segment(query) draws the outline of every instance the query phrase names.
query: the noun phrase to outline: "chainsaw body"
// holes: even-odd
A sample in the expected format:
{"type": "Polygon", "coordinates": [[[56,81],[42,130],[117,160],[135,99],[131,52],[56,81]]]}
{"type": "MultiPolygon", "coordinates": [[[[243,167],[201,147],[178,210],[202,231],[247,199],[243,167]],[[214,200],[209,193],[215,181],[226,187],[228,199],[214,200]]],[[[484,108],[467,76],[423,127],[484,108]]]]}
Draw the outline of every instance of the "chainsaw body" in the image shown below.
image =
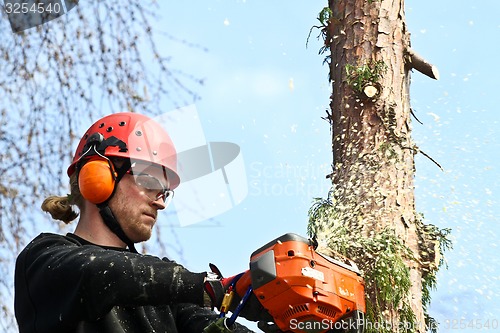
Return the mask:
{"type": "Polygon", "coordinates": [[[252,253],[250,263],[250,270],[253,292],[262,304],[268,311],[282,331],[305,332],[363,332],[365,307],[364,282],[355,264],[348,260],[342,261],[334,259],[316,252],[309,239],[290,233],[282,236],[265,245],[252,253]]]}

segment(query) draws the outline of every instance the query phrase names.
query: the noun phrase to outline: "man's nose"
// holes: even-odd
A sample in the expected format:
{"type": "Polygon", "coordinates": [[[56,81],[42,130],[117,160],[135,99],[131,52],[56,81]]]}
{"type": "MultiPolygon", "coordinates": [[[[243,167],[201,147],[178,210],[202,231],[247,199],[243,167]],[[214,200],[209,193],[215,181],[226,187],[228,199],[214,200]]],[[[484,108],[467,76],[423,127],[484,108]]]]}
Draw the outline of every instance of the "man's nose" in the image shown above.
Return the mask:
{"type": "Polygon", "coordinates": [[[154,207],[158,210],[162,210],[166,208],[166,205],[163,199],[162,198],[158,198],[158,199],[152,201],[151,204],[154,207]]]}

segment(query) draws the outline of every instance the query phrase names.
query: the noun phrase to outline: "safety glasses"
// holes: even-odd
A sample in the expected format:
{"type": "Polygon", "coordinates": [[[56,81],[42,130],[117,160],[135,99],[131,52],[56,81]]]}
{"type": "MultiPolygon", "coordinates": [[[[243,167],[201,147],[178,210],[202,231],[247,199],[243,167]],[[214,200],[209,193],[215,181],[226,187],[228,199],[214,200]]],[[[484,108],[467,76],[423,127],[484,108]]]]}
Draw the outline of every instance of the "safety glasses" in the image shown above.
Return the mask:
{"type": "Polygon", "coordinates": [[[154,199],[150,195],[150,194],[146,194],[152,201],[156,201],[160,199],[167,205],[170,203],[173,197],[174,193],[173,191],[168,189],[164,188],[160,181],[155,177],[151,175],[147,174],[132,174],[132,175],[137,186],[144,190],[147,193],[154,194],[154,199]]]}
{"type": "MultiPolygon", "coordinates": [[[[152,167],[134,163],[127,173],[133,177],[135,183],[140,189],[144,190],[145,195],[149,197],[152,201],[156,201],[161,199],[167,207],[169,205],[174,195],[174,191],[169,189],[158,178],[152,175],[150,171],[152,167]]],[[[156,169],[156,173],[162,169],[154,167],[156,169]]]]}

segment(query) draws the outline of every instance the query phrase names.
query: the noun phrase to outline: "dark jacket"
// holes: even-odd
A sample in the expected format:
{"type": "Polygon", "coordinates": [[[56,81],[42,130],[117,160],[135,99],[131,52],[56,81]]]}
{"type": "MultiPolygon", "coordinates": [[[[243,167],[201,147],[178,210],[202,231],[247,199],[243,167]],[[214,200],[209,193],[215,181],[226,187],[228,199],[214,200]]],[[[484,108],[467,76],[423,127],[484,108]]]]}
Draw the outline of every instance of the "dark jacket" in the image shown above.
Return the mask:
{"type": "MultiPolygon", "coordinates": [[[[103,247],[92,244],[72,234],[65,236],[45,233],[38,236],[20,253],[16,262],[15,281],[15,314],[21,333],[30,332],[44,333],[67,332],[117,332],[138,332],[200,333],[209,323],[217,318],[217,314],[203,307],[203,283],[206,273],[192,273],[173,261],[152,256],[132,253],[122,249],[103,247]]],[[[239,325],[235,332],[252,332],[239,325]]]]}

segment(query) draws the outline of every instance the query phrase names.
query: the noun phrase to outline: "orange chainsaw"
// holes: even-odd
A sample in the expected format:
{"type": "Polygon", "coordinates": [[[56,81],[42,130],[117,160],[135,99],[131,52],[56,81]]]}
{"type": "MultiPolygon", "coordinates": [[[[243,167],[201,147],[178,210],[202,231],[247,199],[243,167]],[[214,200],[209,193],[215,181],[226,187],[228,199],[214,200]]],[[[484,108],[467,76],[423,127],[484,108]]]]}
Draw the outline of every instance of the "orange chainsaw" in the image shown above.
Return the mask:
{"type": "Polygon", "coordinates": [[[268,243],[252,253],[250,260],[250,273],[253,292],[262,305],[273,318],[275,323],[282,331],[303,332],[364,332],[365,298],[364,281],[355,263],[348,259],[337,260],[317,252],[312,241],[292,233],[288,233],[268,243]]]}

